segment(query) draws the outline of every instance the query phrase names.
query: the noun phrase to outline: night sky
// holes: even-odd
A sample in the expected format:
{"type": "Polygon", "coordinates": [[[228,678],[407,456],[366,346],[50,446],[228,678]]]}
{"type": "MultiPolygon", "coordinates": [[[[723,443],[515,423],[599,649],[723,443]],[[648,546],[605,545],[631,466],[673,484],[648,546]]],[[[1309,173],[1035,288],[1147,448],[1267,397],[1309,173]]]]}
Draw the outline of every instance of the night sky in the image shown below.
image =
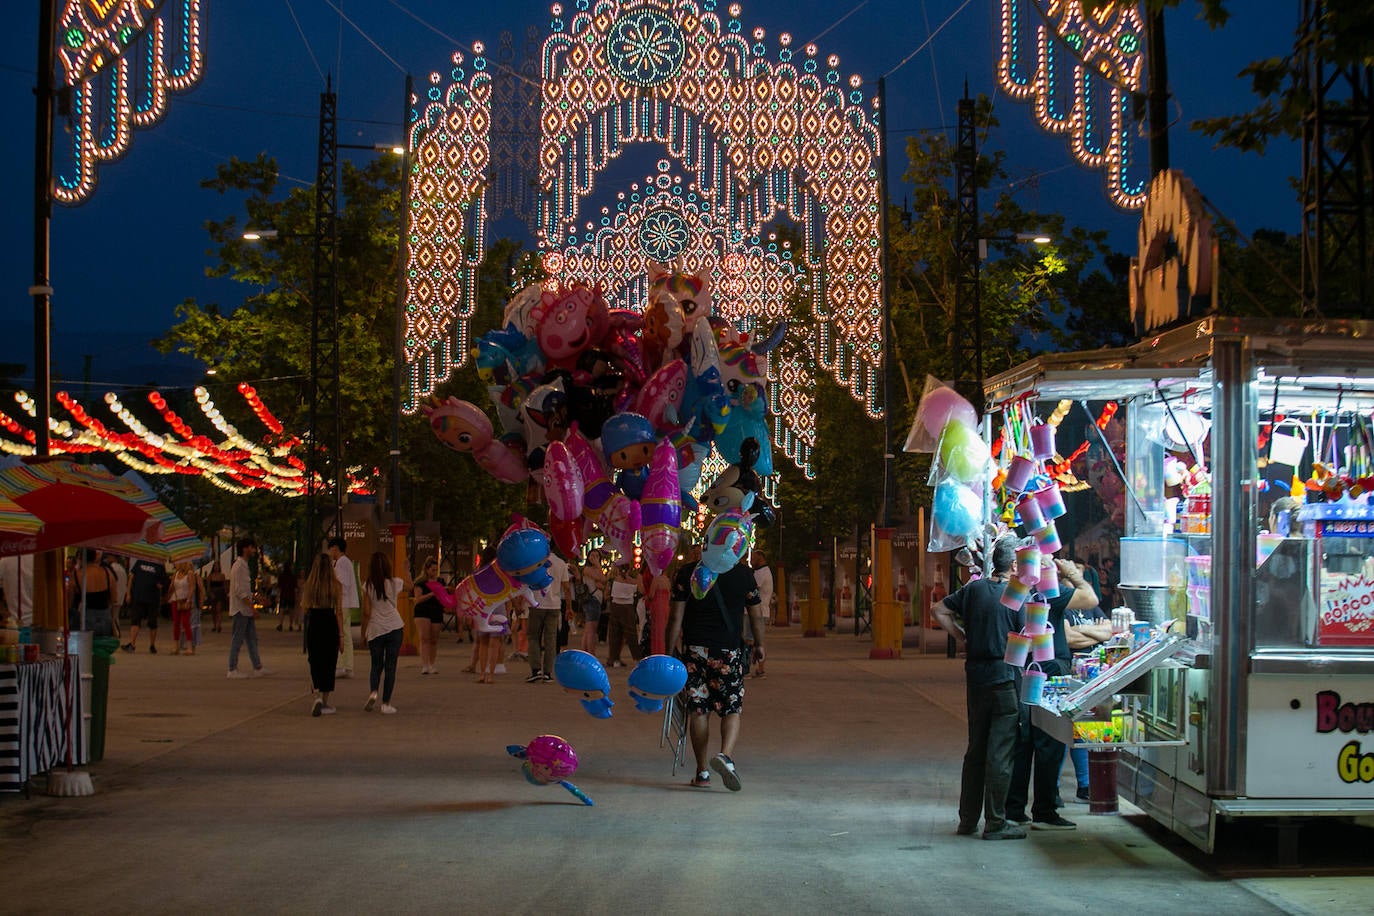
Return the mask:
{"type": "MultiPolygon", "coordinates": [[[[233,282],[207,280],[205,221],[236,213],[235,202],[198,187],[220,162],[265,152],[277,158],[284,178],[313,181],[321,77],[292,18],[293,8],[320,68],[334,75],[342,144],[399,142],[404,69],[420,80],[446,63],[454,45],[386,0],[334,0],[397,64],[389,61],[322,0],[205,0],[206,74],[193,92],[172,98],[165,122],[135,135],[128,157],[101,169],[95,197],[78,209],[56,208],[53,227],[54,377],[79,380],[83,354],[92,354],[92,377],[98,389],[156,381],[166,385],[195,381],[195,367],[163,359],[146,344],[170,325],[174,306],[188,296],[230,308],[243,298],[233,282]]],[[[1248,84],[1236,75],[1249,60],[1289,53],[1299,5],[1295,0],[1232,0],[1232,23],[1212,33],[1188,3],[1169,13],[1167,38],[1176,120],[1171,136],[1173,165],[1184,170],[1211,200],[1247,232],[1262,226],[1297,232],[1301,215],[1288,179],[1301,165],[1297,145],[1283,144],[1261,157],[1211,149],[1209,141],[1186,129],[1192,119],[1238,112],[1252,107],[1248,84]]],[[[37,0],[11,0],[0,65],[0,105],[10,123],[0,153],[5,183],[0,274],[6,278],[0,328],[0,362],[32,363],[31,210],[37,0]]],[[[837,25],[858,0],[746,0],[742,21],[766,29],[771,49],[779,32],[790,32],[798,45],[819,36],[821,54],[838,53],[843,74],[858,73],[871,93],[877,76],[892,69],[962,4],[962,0],[871,0],[837,25]]],[[[886,81],[895,150],[912,131],[952,127],[964,79],[973,93],[995,94],[999,12],[994,0],[973,0],[929,45],[886,81]]],[[[1101,175],[1075,165],[1062,139],[1041,133],[1028,106],[995,96],[1000,126],[987,143],[1016,152],[1009,164],[1024,207],[1064,211],[1075,224],[1108,230],[1116,248],[1133,251],[1138,216],[1111,208],[1103,194],[1101,175]]],[[[535,0],[477,3],[464,0],[398,0],[402,6],[464,46],[479,40],[494,48],[503,29],[521,36],[529,25],[548,30],[549,4],[535,0]]],[[[643,171],[627,163],[597,190],[612,192],[643,171]]],[[[893,196],[900,201],[904,158],[892,164],[893,196]]],[[[517,234],[507,220],[495,234],[517,234]]]]}

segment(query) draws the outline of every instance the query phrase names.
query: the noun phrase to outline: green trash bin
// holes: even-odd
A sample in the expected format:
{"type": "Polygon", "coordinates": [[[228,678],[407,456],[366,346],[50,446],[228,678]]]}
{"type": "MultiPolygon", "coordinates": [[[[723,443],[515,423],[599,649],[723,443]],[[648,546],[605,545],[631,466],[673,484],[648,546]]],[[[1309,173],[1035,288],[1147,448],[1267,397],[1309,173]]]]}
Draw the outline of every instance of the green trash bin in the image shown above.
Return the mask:
{"type": "Polygon", "coordinates": [[[113,657],[119,646],[119,639],[110,637],[102,637],[94,640],[92,655],[91,717],[89,756],[90,763],[96,763],[103,759],[106,729],[108,705],[109,669],[114,662],[113,657]]]}

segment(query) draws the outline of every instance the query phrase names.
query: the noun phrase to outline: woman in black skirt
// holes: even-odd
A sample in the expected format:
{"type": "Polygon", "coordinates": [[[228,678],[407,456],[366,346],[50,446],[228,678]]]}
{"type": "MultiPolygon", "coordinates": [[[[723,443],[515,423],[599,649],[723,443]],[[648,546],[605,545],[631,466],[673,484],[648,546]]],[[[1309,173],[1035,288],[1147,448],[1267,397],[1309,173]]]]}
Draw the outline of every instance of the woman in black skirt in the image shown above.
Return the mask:
{"type": "Polygon", "coordinates": [[[343,627],[340,584],[335,575],[332,561],[327,554],[320,554],[314,563],[299,596],[300,603],[307,609],[305,620],[306,647],[314,693],[311,716],[332,715],[337,711],[328,701],[335,687],[335,675],[338,653],[342,651],[343,627]]]}

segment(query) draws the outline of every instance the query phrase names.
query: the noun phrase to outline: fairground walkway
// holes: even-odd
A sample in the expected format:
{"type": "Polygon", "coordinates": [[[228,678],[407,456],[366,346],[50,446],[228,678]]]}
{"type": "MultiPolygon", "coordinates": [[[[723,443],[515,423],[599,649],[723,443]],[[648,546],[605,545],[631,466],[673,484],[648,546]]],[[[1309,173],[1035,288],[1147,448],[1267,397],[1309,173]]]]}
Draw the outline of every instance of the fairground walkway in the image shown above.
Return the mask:
{"type": "Polygon", "coordinates": [[[554,684],[526,684],[519,661],[491,687],[460,673],[470,650],[445,637],[437,677],[420,677],[417,659],[403,657],[393,716],[365,713],[367,655],[359,653],[360,677],[340,683],[334,717],[310,718],[306,666],[299,633],[277,633],[273,617],[260,620],[268,678],[225,680],[228,633],[211,634],[198,657],[172,657],[166,627],[158,655],[120,653],[112,673],[106,759],[91,768],[97,792],[90,798],[0,797],[0,911],[22,913],[836,913],[1236,913],[1368,911],[1374,878],[1309,868],[1288,874],[1214,865],[1137,817],[1092,817],[1077,803],[1064,810],[1080,829],[998,844],[953,835],[964,729],[961,664],[938,655],[869,662],[867,643],[847,634],[803,641],[797,627],[770,632],[769,677],[749,682],[742,742],[736,754],[744,790],[693,789],[659,744],[661,717],[637,713],[623,691],[628,669],[614,669],[615,718],[596,721],[554,684]],[[504,748],[547,732],[568,738],[582,758],[574,780],[596,803],[586,808],[561,788],[529,786],[504,748]]]}

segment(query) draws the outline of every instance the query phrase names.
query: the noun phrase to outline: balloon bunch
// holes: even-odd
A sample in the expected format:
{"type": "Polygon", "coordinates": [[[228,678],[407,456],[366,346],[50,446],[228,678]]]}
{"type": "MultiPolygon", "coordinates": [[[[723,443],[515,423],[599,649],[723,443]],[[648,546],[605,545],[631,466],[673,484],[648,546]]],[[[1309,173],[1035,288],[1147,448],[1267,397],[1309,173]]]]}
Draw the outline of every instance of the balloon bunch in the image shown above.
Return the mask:
{"type": "MultiPolygon", "coordinates": [[[[611,689],[609,678],[601,662],[589,653],[579,650],[565,650],[557,655],[554,666],[554,680],[567,692],[582,695],[581,703],[590,716],[602,719],[611,718],[614,704],[610,697],[611,689]]],[[[687,673],[684,664],[678,659],[664,655],[651,655],[641,660],[630,673],[628,691],[638,710],[645,713],[661,712],[664,701],[678,694],[686,685],[687,673]]]]}
{"type": "Polygon", "coordinates": [[[542,486],[551,508],[551,535],[564,553],[575,553],[594,526],[625,563],[631,558],[637,536],[651,573],[661,574],[673,557],[683,504],[693,505],[687,493],[697,485],[703,464],[713,448],[728,462],[761,477],[773,472],[766,417],[766,353],[781,342],[783,327],[758,344],[711,314],[710,271],[693,274],[650,263],[648,299],[643,314],[609,308],[599,288],[575,282],[525,287],[510,300],[500,327],[481,336],[472,352],[500,423],[500,434],[479,406],[453,398],[423,407],[435,435],[449,448],[468,453],[499,481],[517,483],[532,477],[542,486]]]}

